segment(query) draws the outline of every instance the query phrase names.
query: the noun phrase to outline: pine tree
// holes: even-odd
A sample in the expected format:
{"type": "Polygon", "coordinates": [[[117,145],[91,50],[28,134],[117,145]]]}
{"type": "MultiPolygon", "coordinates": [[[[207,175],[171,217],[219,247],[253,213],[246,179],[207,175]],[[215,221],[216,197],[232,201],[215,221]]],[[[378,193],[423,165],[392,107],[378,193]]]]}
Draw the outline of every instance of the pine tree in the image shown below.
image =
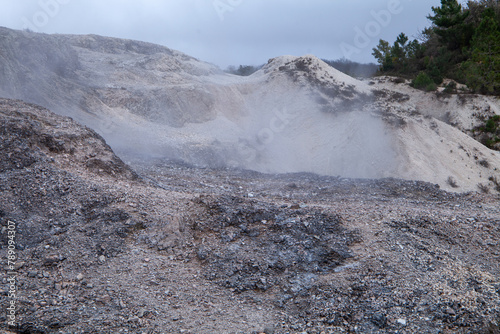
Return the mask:
{"type": "Polygon", "coordinates": [[[466,18],[471,14],[468,10],[463,10],[461,5],[455,0],[441,0],[441,7],[431,7],[435,15],[429,15],[428,18],[435,26],[434,32],[440,37],[442,43],[447,45],[449,50],[456,50],[460,51],[463,47],[468,47],[473,33],[473,29],[471,25],[465,22],[466,18]]]}
{"type": "Polygon", "coordinates": [[[393,69],[393,67],[391,55],[391,48],[389,44],[390,43],[386,41],[381,39],[378,44],[376,48],[373,48],[373,50],[372,54],[377,60],[380,66],[380,70],[383,71],[389,71],[393,69]]]}
{"type": "Polygon", "coordinates": [[[474,90],[483,93],[496,94],[500,94],[500,30],[499,23],[494,11],[488,7],[483,14],[483,18],[472,39],[471,55],[471,59],[464,64],[466,71],[466,78],[468,86],[474,90]]]}
{"type": "Polygon", "coordinates": [[[421,86],[430,79],[437,85],[441,84],[444,77],[466,84],[471,90],[479,93],[500,95],[500,0],[472,0],[467,3],[467,7],[463,8],[457,0],[441,0],[441,7],[432,7],[433,15],[428,16],[433,25],[422,32],[420,38],[421,44],[417,40],[410,42],[404,34],[400,34],[392,46],[387,42],[382,40],[372,53],[377,59],[380,65],[379,71],[394,74],[420,76],[416,82],[416,86],[421,86]]]}

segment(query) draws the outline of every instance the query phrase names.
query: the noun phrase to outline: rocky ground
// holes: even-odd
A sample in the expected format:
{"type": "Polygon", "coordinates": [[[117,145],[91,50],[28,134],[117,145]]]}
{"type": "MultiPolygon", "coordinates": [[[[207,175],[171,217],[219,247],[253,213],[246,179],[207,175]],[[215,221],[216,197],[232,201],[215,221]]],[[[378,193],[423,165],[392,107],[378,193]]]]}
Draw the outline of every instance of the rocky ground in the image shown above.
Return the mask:
{"type": "Polygon", "coordinates": [[[13,269],[6,268],[2,273],[1,305],[6,308],[10,300],[8,278],[15,272],[17,294],[15,327],[8,327],[6,313],[1,311],[1,329],[6,333],[360,333],[498,333],[500,322],[500,201],[498,194],[448,193],[429,183],[392,179],[360,180],[302,174],[271,175],[235,169],[202,169],[170,161],[128,159],[128,165],[121,161],[95,132],[39,107],[12,100],[0,100],[0,215],[2,234],[0,256],[6,267],[8,256],[8,221],[15,222],[16,261],[13,269]]]}

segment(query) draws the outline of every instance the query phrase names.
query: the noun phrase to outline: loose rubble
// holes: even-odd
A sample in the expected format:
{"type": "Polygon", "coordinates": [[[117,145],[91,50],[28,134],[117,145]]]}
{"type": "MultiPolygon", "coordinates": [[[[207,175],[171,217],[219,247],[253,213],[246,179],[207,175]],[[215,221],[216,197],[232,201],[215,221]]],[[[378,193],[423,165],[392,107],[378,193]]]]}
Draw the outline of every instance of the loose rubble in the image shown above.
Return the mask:
{"type": "MultiPolygon", "coordinates": [[[[18,291],[16,327],[8,327],[5,311],[0,313],[0,326],[5,333],[382,333],[498,333],[500,321],[500,198],[496,194],[449,193],[430,183],[394,179],[362,180],[327,177],[304,173],[273,175],[235,169],[205,169],[163,160],[121,162],[97,134],[65,117],[57,116],[42,108],[12,100],[0,100],[0,220],[3,228],[11,221],[17,224],[16,282],[18,291]]],[[[2,306],[9,301],[4,270],[0,297],[2,306]]],[[[7,260],[7,238],[2,229],[0,256],[7,260]]]]}

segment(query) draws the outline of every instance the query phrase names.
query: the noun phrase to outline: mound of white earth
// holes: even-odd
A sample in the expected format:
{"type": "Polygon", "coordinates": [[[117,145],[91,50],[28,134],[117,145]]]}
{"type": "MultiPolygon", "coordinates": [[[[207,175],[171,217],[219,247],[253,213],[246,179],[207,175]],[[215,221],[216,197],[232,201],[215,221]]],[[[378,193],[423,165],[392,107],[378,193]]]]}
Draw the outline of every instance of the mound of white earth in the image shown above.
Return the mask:
{"type": "Polygon", "coordinates": [[[272,173],[307,172],[344,177],[371,178],[389,177],[429,181],[453,191],[491,191],[499,186],[500,155],[470,137],[471,131],[487,118],[500,113],[500,101],[492,97],[427,93],[412,89],[407,83],[395,84],[388,78],[360,81],[341,73],[312,55],[300,57],[285,56],[272,59],[259,71],[248,77],[240,77],[222,72],[216,67],[165,47],[141,42],[95,36],[48,35],[23,32],[0,28],[1,46],[0,71],[5,79],[0,82],[0,97],[16,98],[39,104],[63,115],[68,115],[98,131],[122,157],[161,158],[179,160],[199,166],[230,166],[272,173]]]}

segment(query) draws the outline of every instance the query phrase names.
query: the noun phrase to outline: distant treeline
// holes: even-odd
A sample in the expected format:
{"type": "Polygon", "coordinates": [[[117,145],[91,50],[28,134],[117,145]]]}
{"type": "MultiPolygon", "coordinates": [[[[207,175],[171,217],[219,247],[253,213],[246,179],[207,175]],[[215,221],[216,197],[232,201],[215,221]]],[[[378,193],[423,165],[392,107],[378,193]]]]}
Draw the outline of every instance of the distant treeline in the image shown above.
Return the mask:
{"type": "MultiPolygon", "coordinates": [[[[371,77],[377,72],[378,66],[375,64],[363,64],[351,61],[344,58],[337,60],[329,60],[323,59],[324,62],[338,70],[348,75],[355,77],[371,77]]],[[[239,65],[239,67],[233,66],[229,66],[226,70],[227,73],[243,76],[248,76],[261,69],[264,65],[253,66],[251,65],[239,65]]]]}
{"type": "Polygon", "coordinates": [[[232,66],[232,65],[228,67],[225,71],[225,72],[241,76],[248,76],[261,69],[264,65],[265,64],[256,66],[248,65],[239,65],[239,67],[232,66]]]}
{"type": "Polygon", "coordinates": [[[372,63],[364,64],[348,60],[348,59],[343,58],[338,60],[329,60],[323,59],[323,61],[338,70],[350,76],[355,77],[361,77],[366,78],[371,77],[377,72],[378,66],[372,63]]]}
{"type": "MultiPolygon", "coordinates": [[[[374,48],[372,53],[379,63],[379,73],[397,75],[413,79],[413,86],[427,90],[434,90],[443,82],[443,78],[449,78],[466,85],[471,92],[496,95],[500,95],[500,0],[487,0],[469,1],[464,7],[455,0],[441,0],[441,7],[431,7],[433,14],[426,16],[433,24],[421,32],[417,39],[411,41],[404,33],[400,34],[392,45],[384,40],[380,40],[378,46],[374,48]]],[[[455,85],[446,88],[454,89],[455,85]]]]}

